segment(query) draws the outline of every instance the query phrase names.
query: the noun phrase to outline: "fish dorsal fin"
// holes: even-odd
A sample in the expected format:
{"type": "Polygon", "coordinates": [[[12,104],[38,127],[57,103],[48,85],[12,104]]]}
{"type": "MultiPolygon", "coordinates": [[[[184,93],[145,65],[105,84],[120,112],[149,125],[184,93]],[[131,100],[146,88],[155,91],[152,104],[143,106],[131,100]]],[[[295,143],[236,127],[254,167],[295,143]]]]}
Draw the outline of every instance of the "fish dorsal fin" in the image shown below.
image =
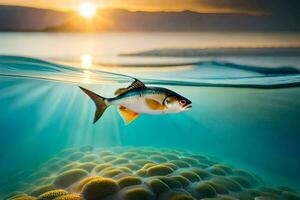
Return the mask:
{"type": "Polygon", "coordinates": [[[137,118],[140,114],[132,111],[126,108],[127,107],[120,106],[119,108],[119,112],[125,123],[127,125],[129,124],[137,118]]]}
{"type": "Polygon", "coordinates": [[[120,95],[125,93],[134,89],[146,87],[144,83],[137,79],[135,79],[135,80],[131,85],[126,88],[121,88],[115,91],[115,95],[120,95]]]}
{"type": "Polygon", "coordinates": [[[155,110],[164,110],[166,107],[159,102],[153,99],[147,98],[145,99],[146,103],[150,109],[155,110]]]}

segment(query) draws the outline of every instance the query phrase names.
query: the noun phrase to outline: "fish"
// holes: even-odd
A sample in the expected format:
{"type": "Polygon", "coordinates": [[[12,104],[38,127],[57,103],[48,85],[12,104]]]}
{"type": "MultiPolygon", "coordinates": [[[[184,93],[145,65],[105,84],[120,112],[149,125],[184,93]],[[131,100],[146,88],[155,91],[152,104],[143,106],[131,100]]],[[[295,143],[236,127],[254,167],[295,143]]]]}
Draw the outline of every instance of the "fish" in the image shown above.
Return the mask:
{"type": "Polygon", "coordinates": [[[116,96],[112,98],[106,98],[99,95],[91,91],[80,86],[79,87],[83,92],[91,98],[95,105],[96,109],[93,123],[95,124],[101,117],[105,111],[108,107],[113,105],[118,106],[118,110],[126,125],[130,124],[142,114],[150,114],[154,115],[178,113],[188,111],[192,106],[192,102],[188,99],[180,95],[173,91],[166,88],[158,87],[148,87],[141,81],[137,79],[134,79],[134,82],[126,88],[121,88],[116,90],[115,93],[116,96]]]}

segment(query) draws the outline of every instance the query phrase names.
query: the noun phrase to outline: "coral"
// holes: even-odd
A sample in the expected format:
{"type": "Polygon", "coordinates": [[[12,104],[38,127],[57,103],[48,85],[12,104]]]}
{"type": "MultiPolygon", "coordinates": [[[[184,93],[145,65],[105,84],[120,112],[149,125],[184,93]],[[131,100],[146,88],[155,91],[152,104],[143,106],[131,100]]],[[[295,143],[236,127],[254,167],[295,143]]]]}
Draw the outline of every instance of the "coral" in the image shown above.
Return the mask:
{"type": "Polygon", "coordinates": [[[225,177],[215,177],[211,179],[212,182],[223,186],[228,190],[231,191],[240,191],[242,189],[240,184],[235,181],[225,177]]]}
{"type": "Polygon", "coordinates": [[[132,170],[127,167],[122,166],[124,167],[120,167],[116,168],[126,173],[132,173],[132,170]]]}
{"type": "Polygon", "coordinates": [[[250,188],[252,187],[250,182],[244,177],[238,176],[232,176],[231,179],[235,181],[241,185],[242,187],[246,188],[250,188]]]}
{"type": "Polygon", "coordinates": [[[149,159],[155,162],[159,163],[163,163],[169,161],[167,159],[162,156],[156,155],[155,156],[151,156],[149,159]]]}
{"type": "Polygon", "coordinates": [[[194,168],[190,170],[195,173],[200,177],[202,178],[200,179],[207,179],[211,177],[211,174],[201,169],[197,168],[194,168]]]}
{"type": "Polygon", "coordinates": [[[81,196],[77,194],[66,194],[68,195],[64,195],[56,198],[53,200],[83,200],[81,196]]]}
{"type": "Polygon", "coordinates": [[[174,191],[172,192],[167,193],[160,198],[160,200],[195,200],[190,194],[183,192],[174,191]]]}
{"type": "Polygon", "coordinates": [[[173,170],[177,170],[179,167],[176,165],[172,163],[167,162],[169,163],[164,163],[164,165],[169,167],[173,169],[173,170]]]}
{"type": "Polygon", "coordinates": [[[286,200],[300,200],[300,195],[297,194],[293,192],[285,191],[282,193],[282,197],[286,200]]]}
{"type": "Polygon", "coordinates": [[[132,163],[129,163],[121,166],[126,167],[134,171],[141,169],[140,168],[140,166],[132,163]]]}
{"type": "Polygon", "coordinates": [[[241,191],[239,192],[238,192],[231,194],[232,196],[238,199],[247,200],[251,200],[255,198],[252,193],[249,193],[245,191],[241,191]]]}
{"type": "Polygon", "coordinates": [[[178,181],[174,179],[170,178],[172,177],[160,176],[161,177],[156,177],[167,185],[172,189],[177,188],[182,188],[182,184],[178,181]]]}
{"type": "Polygon", "coordinates": [[[228,174],[234,173],[233,172],[233,171],[231,167],[225,164],[217,164],[213,165],[213,167],[217,167],[217,168],[221,169],[228,174]]]}
{"type": "Polygon", "coordinates": [[[86,170],[78,169],[74,169],[72,170],[66,171],[58,175],[54,182],[55,185],[59,187],[65,188],[71,185],[89,174],[88,173],[86,170]]]}
{"type": "Polygon", "coordinates": [[[168,167],[164,165],[155,165],[157,166],[153,166],[147,169],[147,172],[149,176],[158,176],[171,174],[173,172],[172,168],[168,167]]]}
{"type": "Polygon", "coordinates": [[[72,154],[69,156],[70,161],[71,160],[77,160],[85,156],[85,154],[81,152],[76,152],[72,154]]]}
{"type": "Polygon", "coordinates": [[[97,164],[93,162],[86,162],[81,164],[77,167],[80,169],[87,170],[85,171],[91,172],[95,167],[96,165],[97,167],[97,164]]]}
{"type": "Polygon", "coordinates": [[[119,156],[126,158],[131,158],[137,155],[137,153],[133,152],[126,152],[122,154],[119,156]]]}
{"type": "Polygon", "coordinates": [[[95,161],[99,159],[99,156],[96,154],[89,154],[85,155],[82,159],[81,157],[80,161],[85,162],[90,162],[95,161]]]}
{"type": "Polygon", "coordinates": [[[143,168],[143,169],[147,169],[151,167],[156,166],[156,164],[152,163],[148,163],[144,165],[143,168]]]}
{"type": "Polygon", "coordinates": [[[116,199],[121,200],[193,200],[197,199],[206,200],[300,200],[299,193],[292,189],[287,187],[268,187],[264,181],[254,174],[241,169],[235,169],[229,165],[220,162],[215,158],[170,149],[166,149],[123,147],[114,147],[108,150],[102,151],[95,149],[91,146],[83,146],[85,147],[68,149],[60,153],[42,165],[41,164],[40,170],[36,170],[29,176],[22,172],[18,173],[18,177],[16,186],[8,186],[7,192],[12,187],[17,188],[20,192],[12,193],[5,197],[6,200],[112,200],[116,199]]]}
{"type": "Polygon", "coordinates": [[[226,174],[226,172],[221,168],[217,166],[213,166],[208,169],[210,173],[211,172],[213,174],[221,176],[225,176],[226,174]]]}
{"type": "Polygon", "coordinates": [[[149,160],[143,159],[136,159],[138,160],[133,160],[132,163],[142,166],[143,166],[148,163],[151,163],[156,164],[154,162],[149,160]]]}
{"type": "Polygon", "coordinates": [[[98,154],[100,158],[102,158],[106,156],[110,156],[114,155],[114,153],[110,151],[102,151],[98,154]]]}
{"type": "Polygon", "coordinates": [[[280,199],[268,196],[258,196],[253,199],[255,200],[278,200],[280,199]]]}
{"type": "Polygon", "coordinates": [[[136,171],[136,175],[142,177],[147,177],[148,175],[147,170],[143,169],[139,169],[141,170],[136,171]]]}
{"type": "Polygon", "coordinates": [[[93,173],[99,174],[97,173],[99,173],[103,171],[103,170],[107,168],[112,167],[112,164],[101,164],[97,165],[95,168],[94,166],[93,173]]]}
{"type": "Polygon", "coordinates": [[[172,153],[165,153],[164,156],[166,158],[169,160],[178,160],[179,159],[177,155],[172,153]]]}
{"type": "Polygon", "coordinates": [[[24,195],[22,196],[18,196],[7,199],[9,200],[36,200],[36,198],[31,196],[24,195]]]}
{"type": "Polygon", "coordinates": [[[199,161],[197,159],[186,157],[182,157],[184,158],[180,158],[180,160],[184,161],[193,166],[199,164],[199,161]]]}
{"type": "Polygon", "coordinates": [[[56,188],[55,186],[51,184],[46,184],[48,185],[44,185],[34,188],[30,194],[31,195],[36,197],[46,192],[53,190],[57,189],[56,188]]]}
{"type": "Polygon", "coordinates": [[[127,176],[120,178],[117,182],[119,183],[117,184],[121,187],[120,188],[128,187],[126,186],[138,185],[142,183],[141,179],[137,177],[131,176],[127,176]]]}
{"type": "Polygon", "coordinates": [[[188,163],[184,161],[180,160],[174,160],[169,163],[171,163],[175,165],[179,168],[188,168],[192,166],[188,163]]]}
{"type": "Polygon", "coordinates": [[[94,147],[91,145],[87,145],[80,147],[79,150],[85,152],[89,152],[94,150],[94,147]]]}
{"type": "Polygon", "coordinates": [[[144,155],[137,155],[135,156],[131,159],[140,160],[146,160],[148,157],[144,155]]]}
{"type": "Polygon", "coordinates": [[[126,158],[118,158],[109,162],[113,165],[118,165],[125,164],[129,162],[126,158]]]}
{"type": "Polygon", "coordinates": [[[257,180],[257,178],[252,174],[244,170],[240,169],[233,169],[232,172],[234,175],[241,176],[247,178],[247,179],[251,184],[253,186],[257,186],[259,184],[259,180],[257,180]]]}
{"type": "Polygon", "coordinates": [[[108,171],[107,171],[102,174],[100,174],[104,177],[111,178],[120,174],[124,172],[123,171],[118,169],[112,169],[108,171]]]}
{"type": "Polygon", "coordinates": [[[18,191],[12,192],[8,194],[3,198],[6,199],[10,200],[10,199],[19,197],[23,196],[27,196],[27,194],[23,192],[18,191]]]}
{"type": "Polygon", "coordinates": [[[92,180],[101,178],[98,176],[88,176],[90,177],[86,177],[81,180],[74,188],[73,190],[76,192],[80,193],[85,185],[86,184],[92,180]]]}
{"type": "Polygon", "coordinates": [[[195,187],[195,189],[194,187],[196,193],[197,193],[196,195],[200,198],[211,198],[216,196],[216,190],[210,185],[206,183],[198,183],[195,187]]]}
{"type": "Polygon", "coordinates": [[[54,200],[56,198],[67,194],[68,193],[64,190],[51,190],[53,191],[49,191],[41,195],[36,199],[38,200],[54,200]]]}
{"type": "Polygon", "coordinates": [[[158,195],[165,192],[170,190],[170,187],[166,184],[160,180],[158,179],[152,179],[146,183],[148,184],[148,185],[151,190],[157,195],[158,195]]]}
{"type": "Polygon", "coordinates": [[[191,185],[191,181],[188,179],[182,176],[178,175],[176,176],[172,176],[171,178],[179,182],[180,182],[183,187],[187,187],[190,183],[191,185]]]}
{"type": "Polygon", "coordinates": [[[110,162],[118,158],[117,156],[113,155],[108,155],[110,156],[105,156],[101,158],[102,160],[106,162],[110,162]]]}
{"type": "Polygon", "coordinates": [[[126,200],[153,200],[154,198],[154,194],[149,190],[142,187],[137,187],[139,188],[131,188],[125,191],[123,195],[123,199],[126,200]]]}
{"type": "Polygon", "coordinates": [[[191,171],[182,171],[181,173],[180,171],[180,175],[186,178],[192,182],[197,182],[201,180],[201,178],[195,173],[191,171]]]}
{"type": "Polygon", "coordinates": [[[62,172],[72,169],[73,169],[78,167],[82,164],[78,162],[73,162],[71,163],[70,163],[64,166],[60,169],[60,172],[62,172]]]}
{"type": "Polygon", "coordinates": [[[82,194],[85,199],[88,200],[100,200],[105,198],[118,192],[119,188],[119,187],[116,182],[112,179],[106,178],[100,178],[98,179],[94,179],[87,183],[83,188],[82,194]]]}
{"type": "Polygon", "coordinates": [[[208,184],[214,188],[218,194],[227,194],[230,192],[222,185],[217,183],[211,182],[207,182],[207,184],[208,184]]]}

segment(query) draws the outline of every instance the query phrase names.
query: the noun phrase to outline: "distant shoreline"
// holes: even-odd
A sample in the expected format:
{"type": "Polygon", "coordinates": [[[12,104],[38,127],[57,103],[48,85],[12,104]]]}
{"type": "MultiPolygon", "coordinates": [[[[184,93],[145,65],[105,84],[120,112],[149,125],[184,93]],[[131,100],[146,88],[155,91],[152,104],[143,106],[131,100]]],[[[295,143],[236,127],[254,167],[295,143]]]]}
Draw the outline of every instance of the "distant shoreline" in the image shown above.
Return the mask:
{"type": "Polygon", "coordinates": [[[300,56],[300,45],[290,46],[262,46],[246,47],[244,46],[222,47],[194,48],[176,48],[172,49],[168,48],[162,49],[156,49],[138,52],[128,53],[124,53],[118,55],[120,56],[126,56],[130,57],[134,56],[139,57],[198,57],[221,56],[272,56],[276,55],[283,56],[300,56]]]}

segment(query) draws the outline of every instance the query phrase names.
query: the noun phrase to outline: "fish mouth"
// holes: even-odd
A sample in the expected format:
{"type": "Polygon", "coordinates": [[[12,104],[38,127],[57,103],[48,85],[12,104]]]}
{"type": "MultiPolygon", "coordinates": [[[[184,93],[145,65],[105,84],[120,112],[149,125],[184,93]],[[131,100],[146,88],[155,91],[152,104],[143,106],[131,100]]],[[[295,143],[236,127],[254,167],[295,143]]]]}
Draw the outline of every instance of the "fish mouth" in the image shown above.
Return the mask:
{"type": "Polygon", "coordinates": [[[191,107],[192,109],[192,105],[190,104],[187,105],[182,108],[186,111],[190,109],[191,107]]]}

